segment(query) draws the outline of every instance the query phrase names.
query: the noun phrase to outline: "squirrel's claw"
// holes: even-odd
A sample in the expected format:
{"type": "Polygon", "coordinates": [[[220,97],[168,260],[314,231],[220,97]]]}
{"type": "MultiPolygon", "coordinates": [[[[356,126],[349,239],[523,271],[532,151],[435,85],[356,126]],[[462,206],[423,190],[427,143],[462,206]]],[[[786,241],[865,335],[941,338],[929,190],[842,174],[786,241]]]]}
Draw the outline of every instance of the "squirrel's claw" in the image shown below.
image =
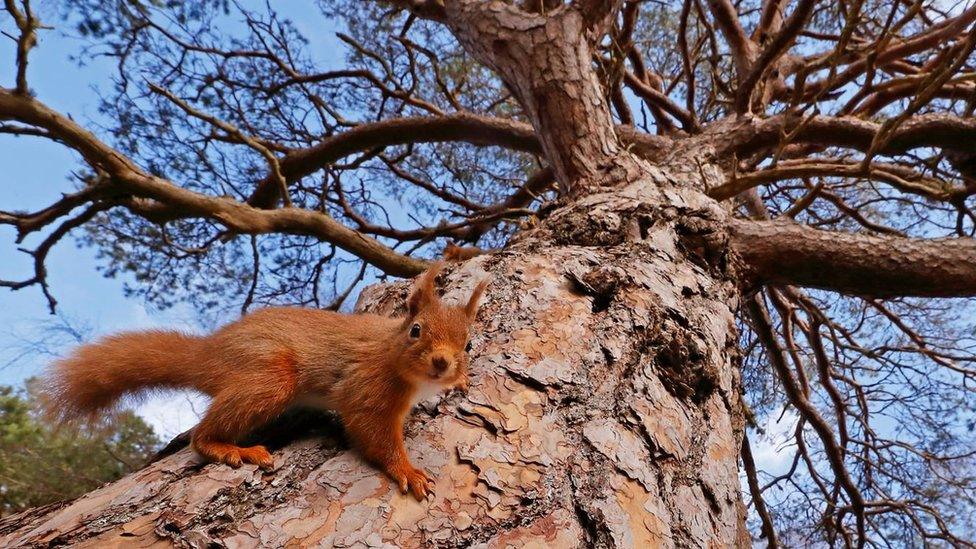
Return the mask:
{"type": "Polygon", "coordinates": [[[411,493],[417,501],[422,501],[433,495],[434,481],[423,470],[411,467],[408,471],[399,475],[395,479],[402,494],[411,493]]]}

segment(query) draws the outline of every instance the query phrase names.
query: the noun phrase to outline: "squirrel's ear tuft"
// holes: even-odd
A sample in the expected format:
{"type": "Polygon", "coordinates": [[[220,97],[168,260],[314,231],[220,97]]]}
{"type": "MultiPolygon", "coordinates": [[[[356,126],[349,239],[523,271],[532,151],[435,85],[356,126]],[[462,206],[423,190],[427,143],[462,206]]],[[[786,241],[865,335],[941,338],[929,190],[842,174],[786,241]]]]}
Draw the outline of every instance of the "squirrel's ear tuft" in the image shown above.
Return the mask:
{"type": "Polygon", "coordinates": [[[434,283],[437,276],[443,267],[443,263],[439,261],[434,263],[423,273],[422,273],[408,299],[408,309],[410,316],[414,316],[421,310],[432,303],[437,299],[434,287],[434,283]]]}
{"type": "Polygon", "coordinates": [[[465,308],[465,312],[469,319],[473,320],[477,312],[480,300],[490,280],[486,279],[480,282],[475,288],[472,293],[465,308]]]}

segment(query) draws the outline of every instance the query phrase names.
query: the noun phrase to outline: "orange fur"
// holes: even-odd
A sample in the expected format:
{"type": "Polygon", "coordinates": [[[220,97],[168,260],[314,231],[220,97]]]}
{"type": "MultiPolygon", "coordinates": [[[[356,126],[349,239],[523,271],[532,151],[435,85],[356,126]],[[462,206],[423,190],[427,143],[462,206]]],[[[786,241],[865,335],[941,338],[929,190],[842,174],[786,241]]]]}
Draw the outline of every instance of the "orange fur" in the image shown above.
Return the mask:
{"type": "Polygon", "coordinates": [[[485,253],[482,249],[474,246],[466,247],[457,246],[453,241],[448,241],[443,252],[443,258],[448,261],[464,261],[476,257],[485,253]]]}
{"type": "Polygon", "coordinates": [[[440,263],[423,274],[408,300],[409,315],[401,319],[368,314],[350,315],[312,309],[281,307],[259,310],[204,337],[157,331],[124,333],[78,348],[72,356],[55,364],[46,376],[46,405],[51,414],[64,420],[97,416],[120,398],[153,388],[194,388],[214,398],[193,434],[192,446],[207,459],[237,467],[246,462],[266,468],[274,467],[272,455],[262,446],[238,447],[240,438],[297,403],[323,406],[339,412],[351,442],[366,459],[380,467],[397,483],[401,491],[422,499],[431,492],[430,477],[412,465],[406,453],[402,431],[404,422],[422,388],[467,387],[467,334],[486,282],[479,284],[464,307],[445,306],[435,292],[434,282],[440,263]],[[416,324],[420,334],[410,334],[416,324]]]}
{"type": "Polygon", "coordinates": [[[203,348],[203,339],[175,332],[161,331],[148,331],[137,333],[124,333],[108,337],[96,343],[80,347],[69,357],[55,364],[49,373],[44,395],[45,406],[50,416],[61,421],[79,418],[92,419],[100,412],[110,407],[120,398],[150,387],[173,388],[194,386],[206,380],[197,377],[202,373],[192,368],[174,368],[172,364],[181,364],[196,361],[203,348]]]}

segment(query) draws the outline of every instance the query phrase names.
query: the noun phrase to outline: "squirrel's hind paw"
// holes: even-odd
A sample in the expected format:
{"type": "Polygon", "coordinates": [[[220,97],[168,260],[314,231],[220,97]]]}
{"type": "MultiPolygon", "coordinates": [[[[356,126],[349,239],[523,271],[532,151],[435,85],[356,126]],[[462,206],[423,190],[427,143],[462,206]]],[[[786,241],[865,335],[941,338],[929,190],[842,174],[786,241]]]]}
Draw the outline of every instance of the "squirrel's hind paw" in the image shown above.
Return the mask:
{"type": "Polygon", "coordinates": [[[199,452],[212,461],[226,464],[234,468],[238,468],[245,463],[257,465],[263,469],[271,469],[274,465],[274,459],[268,450],[263,446],[240,447],[228,444],[218,443],[202,444],[198,443],[197,448],[199,452]]]}
{"type": "Polygon", "coordinates": [[[239,449],[240,457],[243,462],[257,465],[263,469],[272,469],[274,466],[274,458],[264,446],[259,445],[239,449]]]}

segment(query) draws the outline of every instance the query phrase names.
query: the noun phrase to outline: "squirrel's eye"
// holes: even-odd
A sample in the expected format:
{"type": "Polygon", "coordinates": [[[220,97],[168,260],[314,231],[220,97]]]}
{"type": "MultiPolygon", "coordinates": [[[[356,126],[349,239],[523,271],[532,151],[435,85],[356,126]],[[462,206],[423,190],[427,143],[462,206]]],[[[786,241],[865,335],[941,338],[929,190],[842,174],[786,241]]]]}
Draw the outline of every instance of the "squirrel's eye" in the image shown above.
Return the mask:
{"type": "Polygon", "coordinates": [[[414,339],[419,338],[421,333],[421,326],[416,323],[412,325],[412,326],[409,333],[409,336],[414,339]]]}
{"type": "Polygon", "coordinates": [[[472,345],[471,341],[468,341],[466,345],[465,350],[468,353],[470,353],[472,349],[472,345]]]}

